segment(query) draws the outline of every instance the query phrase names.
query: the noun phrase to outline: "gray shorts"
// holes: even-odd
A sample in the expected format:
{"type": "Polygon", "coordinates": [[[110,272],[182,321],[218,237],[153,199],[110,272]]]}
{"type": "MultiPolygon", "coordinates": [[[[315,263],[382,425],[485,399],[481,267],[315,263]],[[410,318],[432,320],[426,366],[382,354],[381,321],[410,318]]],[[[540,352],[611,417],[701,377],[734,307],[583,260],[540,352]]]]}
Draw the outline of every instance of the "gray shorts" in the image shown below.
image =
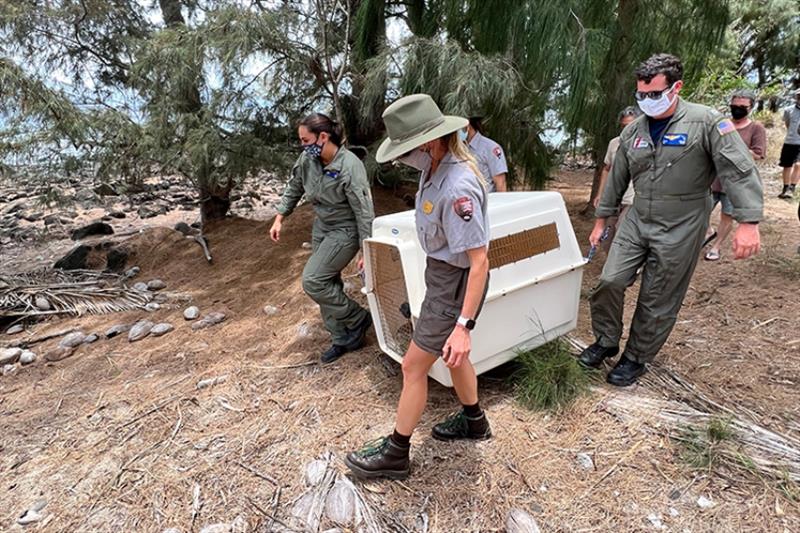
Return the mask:
{"type": "MultiPolygon", "coordinates": [[[[422,304],[419,319],[416,323],[412,338],[415,344],[423,350],[437,356],[441,356],[443,347],[454,328],[462,309],[470,268],[463,269],[453,266],[445,262],[428,257],[425,274],[426,294],[422,304]]],[[[488,288],[488,279],[475,319],[482,309],[488,288]]]]}

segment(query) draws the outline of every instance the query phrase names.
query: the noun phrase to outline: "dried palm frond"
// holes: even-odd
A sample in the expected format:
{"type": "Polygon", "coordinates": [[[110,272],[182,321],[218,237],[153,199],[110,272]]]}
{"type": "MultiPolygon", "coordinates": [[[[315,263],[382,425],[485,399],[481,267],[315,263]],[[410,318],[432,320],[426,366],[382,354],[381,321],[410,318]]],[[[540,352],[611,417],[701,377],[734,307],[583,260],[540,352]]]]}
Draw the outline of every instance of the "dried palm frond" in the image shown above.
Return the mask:
{"type": "MultiPolygon", "coordinates": [[[[623,393],[610,395],[604,402],[604,407],[622,420],[654,419],[658,422],[657,427],[666,427],[673,439],[703,451],[713,449],[718,464],[727,466],[741,473],[747,472],[773,480],[785,491],[790,486],[792,491],[800,481],[800,439],[792,434],[784,434],[764,428],[756,414],[740,405],[724,405],[706,396],[689,381],[675,372],[664,367],[652,366],[647,374],[640,379],[641,384],[662,394],[664,398],[654,398],[643,393],[631,394],[623,393]]],[[[581,351],[587,346],[574,338],[567,338],[570,344],[581,351]]]]}
{"type": "Polygon", "coordinates": [[[115,274],[84,270],[71,271],[51,270],[39,270],[31,272],[0,277],[0,316],[37,316],[57,314],[71,314],[80,316],[87,313],[98,314],[126,311],[144,307],[150,299],[149,295],[122,285],[123,277],[115,274]]]}

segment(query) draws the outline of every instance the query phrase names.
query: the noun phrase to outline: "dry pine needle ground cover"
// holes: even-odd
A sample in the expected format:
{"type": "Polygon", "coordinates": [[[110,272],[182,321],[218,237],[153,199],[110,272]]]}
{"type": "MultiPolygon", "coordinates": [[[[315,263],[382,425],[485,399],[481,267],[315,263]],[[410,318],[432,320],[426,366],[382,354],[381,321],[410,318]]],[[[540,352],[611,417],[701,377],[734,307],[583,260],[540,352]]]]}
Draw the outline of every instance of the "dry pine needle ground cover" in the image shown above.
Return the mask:
{"type": "MultiPolygon", "coordinates": [[[[150,230],[136,240],[136,262],[142,269],[139,281],[158,277],[166,282],[170,301],[154,314],[141,311],[49,321],[35,325],[33,336],[75,326],[88,333],[141,318],[174,323],[174,333],[129,344],[125,335],[82,347],[71,357],[54,364],[39,363],[0,379],[0,530],[16,530],[15,519],[41,497],[47,500],[43,520],[27,527],[40,531],[198,531],[207,524],[236,521],[259,532],[292,524],[291,505],[303,492],[304,465],[330,452],[339,471],[343,454],[368,439],[389,433],[401,383],[398,366],[381,355],[373,335],[367,347],[326,368],[315,364],[327,341],[315,306],[301,291],[299,276],[308,253],[300,244],[309,239],[311,216],[306,207],[286,222],[284,242],[275,247],[267,239],[268,222],[232,219],[208,231],[215,263],[207,265],[197,246],[170,229],[150,230]],[[225,311],[228,319],[214,327],[193,332],[181,314],[190,301],[205,311],[225,311]],[[223,383],[198,390],[198,381],[227,375],[223,383]],[[280,310],[269,317],[261,309],[269,303],[280,310]],[[302,326],[311,336],[297,335],[302,326]]],[[[494,427],[495,439],[477,444],[445,444],[430,439],[429,426],[457,407],[451,391],[432,383],[428,409],[412,442],[413,476],[406,481],[359,484],[368,502],[410,531],[504,531],[507,511],[519,507],[534,516],[543,531],[800,531],[800,511],[791,490],[761,476],[726,467],[693,469],[682,458],[673,430],[657,412],[657,400],[676,400],[653,380],[624,391],[598,383],[590,394],[559,413],[533,413],[518,406],[502,371],[481,379],[482,402],[494,427]],[[696,503],[701,496],[713,502],[707,509],[696,503]]],[[[699,392],[753,422],[793,438],[799,438],[800,331],[795,327],[800,309],[794,255],[800,240],[794,205],[772,199],[778,188],[772,177],[767,184],[767,219],[761,226],[767,252],[759,259],[735,263],[726,249],[719,264],[701,261],[675,330],[659,359],[661,369],[688,377],[699,392]]],[[[579,213],[587,195],[587,172],[562,172],[552,186],[565,196],[582,245],[593,221],[579,213]]],[[[587,302],[583,300],[576,338],[591,342],[587,302]]],[[[584,272],[584,295],[591,288],[605,258],[601,254],[584,272]]],[[[383,212],[402,209],[401,201],[387,195],[378,202],[383,212]]],[[[53,339],[37,349],[42,352],[58,342],[53,339]]]]}

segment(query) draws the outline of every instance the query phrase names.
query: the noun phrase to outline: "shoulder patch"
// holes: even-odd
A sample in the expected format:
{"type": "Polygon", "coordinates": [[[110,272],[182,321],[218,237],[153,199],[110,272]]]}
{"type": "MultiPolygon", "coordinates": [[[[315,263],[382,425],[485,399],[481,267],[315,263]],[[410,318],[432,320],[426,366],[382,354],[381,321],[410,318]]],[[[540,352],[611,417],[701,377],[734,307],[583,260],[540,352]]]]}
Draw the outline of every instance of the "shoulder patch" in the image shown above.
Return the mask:
{"type": "Polygon", "coordinates": [[[725,135],[736,131],[735,127],[731,121],[727,119],[723,119],[717,123],[717,129],[720,135],[725,135]]]}
{"type": "Polygon", "coordinates": [[[454,203],[454,210],[457,215],[458,216],[465,221],[469,221],[472,219],[474,211],[472,200],[467,196],[456,199],[454,203]]]}
{"type": "Polygon", "coordinates": [[[340,174],[339,171],[333,170],[325,170],[324,173],[325,176],[331,178],[331,179],[335,179],[339,178],[340,174]]]}
{"type": "Polygon", "coordinates": [[[502,155],[502,151],[500,147],[498,146],[496,146],[493,150],[494,155],[498,158],[500,158],[502,155]]]}

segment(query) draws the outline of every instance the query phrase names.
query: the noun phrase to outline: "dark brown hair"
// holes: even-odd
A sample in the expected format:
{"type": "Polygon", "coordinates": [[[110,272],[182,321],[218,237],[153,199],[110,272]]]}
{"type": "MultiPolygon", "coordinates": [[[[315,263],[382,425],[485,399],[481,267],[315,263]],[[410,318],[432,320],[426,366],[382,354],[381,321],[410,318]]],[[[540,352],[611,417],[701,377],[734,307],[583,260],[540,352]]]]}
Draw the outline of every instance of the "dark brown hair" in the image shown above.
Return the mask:
{"type": "Polygon", "coordinates": [[[643,62],[639,64],[635,71],[636,79],[649,83],[656,76],[660,74],[664,74],[666,78],[667,82],[670,86],[676,82],[682,80],[683,74],[683,67],[680,59],[674,55],[662,53],[652,56],[643,62]]]}
{"type": "Polygon", "coordinates": [[[337,146],[342,146],[343,129],[340,124],[324,114],[320,113],[313,113],[308,115],[298,122],[298,126],[304,126],[311,132],[317,135],[324,132],[328,133],[331,142],[337,146]]]}

